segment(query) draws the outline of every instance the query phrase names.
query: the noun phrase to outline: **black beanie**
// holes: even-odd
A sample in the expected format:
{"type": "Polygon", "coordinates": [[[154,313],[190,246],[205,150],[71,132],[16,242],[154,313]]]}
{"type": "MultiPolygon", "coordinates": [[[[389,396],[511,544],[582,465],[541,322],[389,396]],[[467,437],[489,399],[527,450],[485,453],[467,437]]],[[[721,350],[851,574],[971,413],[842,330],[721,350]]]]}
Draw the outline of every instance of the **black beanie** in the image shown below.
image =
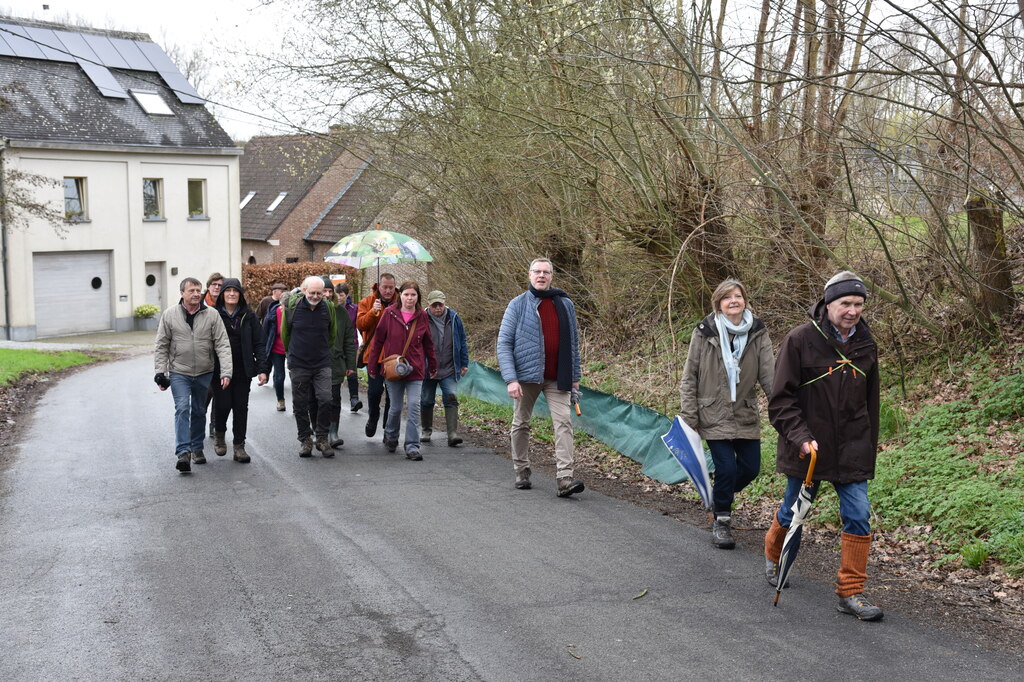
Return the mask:
{"type": "Polygon", "coordinates": [[[824,291],[824,302],[826,305],[840,298],[853,295],[860,296],[865,299],[868,297],[868,292],[863,282],[855,273],[848,271],[841,271],[831,278],[826,284],[824,291]]]}

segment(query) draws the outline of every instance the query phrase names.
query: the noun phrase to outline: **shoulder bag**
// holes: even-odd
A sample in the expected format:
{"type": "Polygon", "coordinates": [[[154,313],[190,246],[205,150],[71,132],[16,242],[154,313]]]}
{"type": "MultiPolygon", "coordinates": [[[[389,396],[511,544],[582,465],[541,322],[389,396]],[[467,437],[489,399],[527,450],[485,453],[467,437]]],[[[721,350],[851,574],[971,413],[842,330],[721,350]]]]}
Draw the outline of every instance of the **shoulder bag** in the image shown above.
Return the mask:
{"type": "Polygon", "coordinates": [[[408,362],[405,356],[413,334],[415,330],[418,320],[413,322],[407,333],[407,338],[401,354],[394,354],[384,358],[383,363],[385,380],[393,381],[402,380],[412,372],[412,366],[408,362]]]}

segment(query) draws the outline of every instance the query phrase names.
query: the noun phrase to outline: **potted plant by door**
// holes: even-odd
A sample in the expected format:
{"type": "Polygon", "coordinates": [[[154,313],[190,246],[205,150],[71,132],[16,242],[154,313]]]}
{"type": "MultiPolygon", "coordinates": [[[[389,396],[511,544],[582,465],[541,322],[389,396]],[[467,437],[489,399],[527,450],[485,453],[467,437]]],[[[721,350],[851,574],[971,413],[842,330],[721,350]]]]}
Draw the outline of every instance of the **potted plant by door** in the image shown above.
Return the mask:
{"type": "Polygon", "coordinates": [[[135,308],[134,313],[136,331],[156,331],[159,321],[157,316],[160,312],[159,306],[152,304],[142,304],[135,308]]]}

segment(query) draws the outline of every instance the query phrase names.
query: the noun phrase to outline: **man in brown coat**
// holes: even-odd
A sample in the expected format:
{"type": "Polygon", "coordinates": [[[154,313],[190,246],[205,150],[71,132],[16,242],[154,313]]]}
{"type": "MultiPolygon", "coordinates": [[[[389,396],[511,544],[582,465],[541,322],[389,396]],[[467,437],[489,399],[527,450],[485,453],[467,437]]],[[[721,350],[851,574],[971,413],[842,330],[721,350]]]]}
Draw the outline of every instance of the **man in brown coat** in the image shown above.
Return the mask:
{"type": "MultiPolygon", "coordinates": [[[[880,620],[884,613],[862,596],[871,539],[869,520],[868,480],[874,477],[879,429],[879,377],[876,342],[861,315],[868,292],[862,280],[852,272],[842,271],[829,280],[822,299],[808,311],[812,320],[792,330],[780,346],[768,409],[769,418],[779,434],[776,470],[788,476],[787,492],[765,538],[766,574],[770,583],[777,584],[778,563],[784,538],[793,517],[793,508],[809,463],[806,457],[812,447],[818,452],[814,481],[830,481],[837,491],[843,525],[841,556],[837,588],[838,610],[865,620],[880,620]]],[[[812,495],[820,489],[815,485],[812,495]]]]}

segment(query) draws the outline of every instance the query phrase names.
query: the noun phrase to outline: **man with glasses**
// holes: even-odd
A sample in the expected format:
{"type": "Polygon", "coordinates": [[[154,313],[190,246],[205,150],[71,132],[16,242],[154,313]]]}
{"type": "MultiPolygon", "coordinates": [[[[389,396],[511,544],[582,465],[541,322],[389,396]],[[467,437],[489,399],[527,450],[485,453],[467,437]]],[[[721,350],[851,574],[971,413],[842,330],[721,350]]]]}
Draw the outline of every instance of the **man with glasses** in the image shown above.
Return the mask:
{"type": "Polygon", "coordinates": [[[514,488],[524,490],[531,488],[529,451],[530,439],[530,421],[534,405],[541,392],[546,396],[554,427],[557,488],[558,497],[566,497],[585,490],[583,482],[573,478],[574,445],[570,411],[572,390],[578,390],[581,374],[578,344],[578,327],[573,303],[564,291],[552,287],[553,265],[549,259],[537,258],[529,265],[529,290],[510,300],[500,326],[497,343],[497,356],[502,376],[506,382],[508,394],[516,402],[511,431],[511,445],[515,476],[514,488]]]}
{"type": "MultiPolygon", "coordinates": [[[[363,337],[362,347],[363,351],[357,361],[361,367],[369,363],[369,348],[384,309],[395,302],[396,286],[396,277],[390,273],[383,273],[368,295],[359,302],[356,321],[356,327],[363,337]]],[[[374,437],[381,414],[380,402],[383,396],[385,400],[384,415],[390,411],[390,397],[385,390],[385,379],[382,372],[375,377],[369,377],[367,383],[367,396],[368,418],[365,428],[366,437],[374,437]]]]}
{"type": "Polygon", "coordinates": [[[324,301],[324,282],[321,277],[311,276],[302,281],[301,294],[292,295],[284,304],[280,333],[286,352],[293,399],[293,411],[296,421],[300,446],[299,457],[312,456],[314,434],[316,447],[324,458],[334,457],[334,453],[328,438],[331,414],[332,348],[335,343],[337,333],[335,307],[324,301]],[[314,395],[317,403],[315,434],[311,432],[309,405],[314,395]]]}

